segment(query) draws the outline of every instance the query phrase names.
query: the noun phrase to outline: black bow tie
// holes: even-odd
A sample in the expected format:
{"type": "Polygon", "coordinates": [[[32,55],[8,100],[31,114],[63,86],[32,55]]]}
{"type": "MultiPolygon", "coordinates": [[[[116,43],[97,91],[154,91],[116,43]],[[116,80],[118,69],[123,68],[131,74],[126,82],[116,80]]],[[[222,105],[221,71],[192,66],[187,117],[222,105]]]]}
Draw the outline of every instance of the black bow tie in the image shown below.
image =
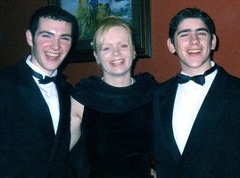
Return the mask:
{"type": "Polygon", "coordinates": [[[198,84],[203,85],[205,84],[205,76],[209,75],[210,74],[215,71],[216,67],[216,65],[214,65],[214,66],[205,72],[203,73],[205,74],[193,76],[191,77],[183,74],[179,74],[177,75],[178,79],[178,83],[183,84],[183,83],[187,83],[190,79],[191,80],[198,84]]]}
{"type": "Polygon", "coordinates": [[[55,77],[51,77],[45,76],[45,78],[42,77],[44,76],[38,73],[33,70],[32,71],[32,75],[37,78],[39,79],[39,83],[42,84],[47,84],[51,82],[54,82],[55,81],[55,77]]]}

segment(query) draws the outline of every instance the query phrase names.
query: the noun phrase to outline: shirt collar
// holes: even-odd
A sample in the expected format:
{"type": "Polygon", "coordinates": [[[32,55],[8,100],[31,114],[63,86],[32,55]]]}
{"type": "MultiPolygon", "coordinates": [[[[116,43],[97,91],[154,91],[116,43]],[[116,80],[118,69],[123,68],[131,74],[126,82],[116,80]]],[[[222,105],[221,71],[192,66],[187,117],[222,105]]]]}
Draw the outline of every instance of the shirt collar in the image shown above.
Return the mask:
{"type": "MultiPolygon", "coordinates": [[[[215,64],[215,62],[213,61],[211,61],[211,66],[212,68],[215,64]]],[[[181,74],[187,75],[189,74],[184,73],[186,72],[181,71],[181,74]]],[[[195,75],[200,75],[204,73],[206,71],[204,71],[201,73],[195,75]]]]}

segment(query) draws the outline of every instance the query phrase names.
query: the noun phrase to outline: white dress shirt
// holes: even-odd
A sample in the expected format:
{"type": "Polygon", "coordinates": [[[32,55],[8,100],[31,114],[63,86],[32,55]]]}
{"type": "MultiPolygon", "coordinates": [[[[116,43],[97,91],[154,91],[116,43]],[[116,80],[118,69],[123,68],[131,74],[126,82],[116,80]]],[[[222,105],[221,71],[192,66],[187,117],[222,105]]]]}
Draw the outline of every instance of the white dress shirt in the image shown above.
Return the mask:
{"type": "MultiPolygon", "coordinates": [[[[182,84],[178,84],[178,87],[175,100],[173,112],[173,117],[172,124],[174,136],[180,152],[182,154],[186,144],[188,137],[190,133],[195,120],[201,106],[205,97],[206,96],[213,81],[217,73],[217,69],[215,71],[205,77],[205,82],[204,86],[197,84],[191,80],[189,82],[182,84]]],[[[216,63],[212,62],[211,64],[212,66],[216,63]]]]}
{"type": "MultiPolygon", "coordinates": [[[[40,84],[38,80],[40,80],[39,79],[33,76],[33,77],[37,84],[47,104],[52,118],[53,126],[55,133],[56,134],[58,126],[60,114],[58,94],[55,83],[53,82],[51,82],[47,84],[40,84]]],[[[31,55],[26,59],[26,63],[28,64],[30,68],[39,73],[43,75],[44,78],[47,74],[43,74],[45,73],[42,71],[30,61],[31,57],[31,55]]],[[[57,70],[55,70],[51,77],[57,75],[57,70]]]]}

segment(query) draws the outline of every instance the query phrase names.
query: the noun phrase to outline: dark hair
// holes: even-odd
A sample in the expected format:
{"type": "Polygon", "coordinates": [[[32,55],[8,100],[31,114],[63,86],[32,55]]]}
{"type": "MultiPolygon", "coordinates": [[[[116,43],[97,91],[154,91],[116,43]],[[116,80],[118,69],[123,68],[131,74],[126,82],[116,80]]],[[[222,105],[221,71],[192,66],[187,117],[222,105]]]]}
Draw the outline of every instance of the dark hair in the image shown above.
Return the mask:
{"type": "Polygon", "coordinates": [[[36,31],[37,30],[39,26],[39,22],[40,18],[47,18],[55,20],[64,21],[70,23],[72,26],[72,36],[73,42],[76,42],[78,35],[78,24],[76,18],[72,15],[66,11],[61,8],[57,6],[44,6],[35,11],[35,12],[30,19],[28,28],[31,32],[32,36],[34,36],[36,31]]]}
{"type": "Polygon", "coordinates": [[[174,38],[175,32],[176,32],[179,25],[184,19],[189,18],[198,18],[202,20],[203,22],[207,27],[209,31],[212,40],[213,33],[214,34],[216,34],[216,30],[213,21],[208,14],[201,10],[196,8],[186,8],[179,12],[171,19],[169,27],[169,38],[170,38],[172,43],[174,44],[174,38]]]}

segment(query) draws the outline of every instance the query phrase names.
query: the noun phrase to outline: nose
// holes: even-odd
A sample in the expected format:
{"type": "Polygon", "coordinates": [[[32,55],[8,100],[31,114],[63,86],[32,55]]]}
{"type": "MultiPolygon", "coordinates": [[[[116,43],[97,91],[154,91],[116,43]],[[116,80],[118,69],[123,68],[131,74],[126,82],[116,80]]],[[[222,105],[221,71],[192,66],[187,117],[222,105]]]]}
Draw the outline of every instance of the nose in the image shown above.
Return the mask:
{"type": "Polygon", "coordinates": [[[120,54],[120,49],[118,47],[114,47],[113,51],[113,55],[116,56],[120,54]]]}
{"type": "Polygon", "coordinates": [[[195,43],[199,42],[199,39],[197,34],[195,33],[194,32],[191,36],[191,40],[190,38],[191,43],[195,43]]]}
{"type": "Polygon", "coordinates": [[[60,43],[58,39],[54,39],[53,38],[52,43],[51,45],[52,49],[57,50],[60,48],[60,43]]]}

